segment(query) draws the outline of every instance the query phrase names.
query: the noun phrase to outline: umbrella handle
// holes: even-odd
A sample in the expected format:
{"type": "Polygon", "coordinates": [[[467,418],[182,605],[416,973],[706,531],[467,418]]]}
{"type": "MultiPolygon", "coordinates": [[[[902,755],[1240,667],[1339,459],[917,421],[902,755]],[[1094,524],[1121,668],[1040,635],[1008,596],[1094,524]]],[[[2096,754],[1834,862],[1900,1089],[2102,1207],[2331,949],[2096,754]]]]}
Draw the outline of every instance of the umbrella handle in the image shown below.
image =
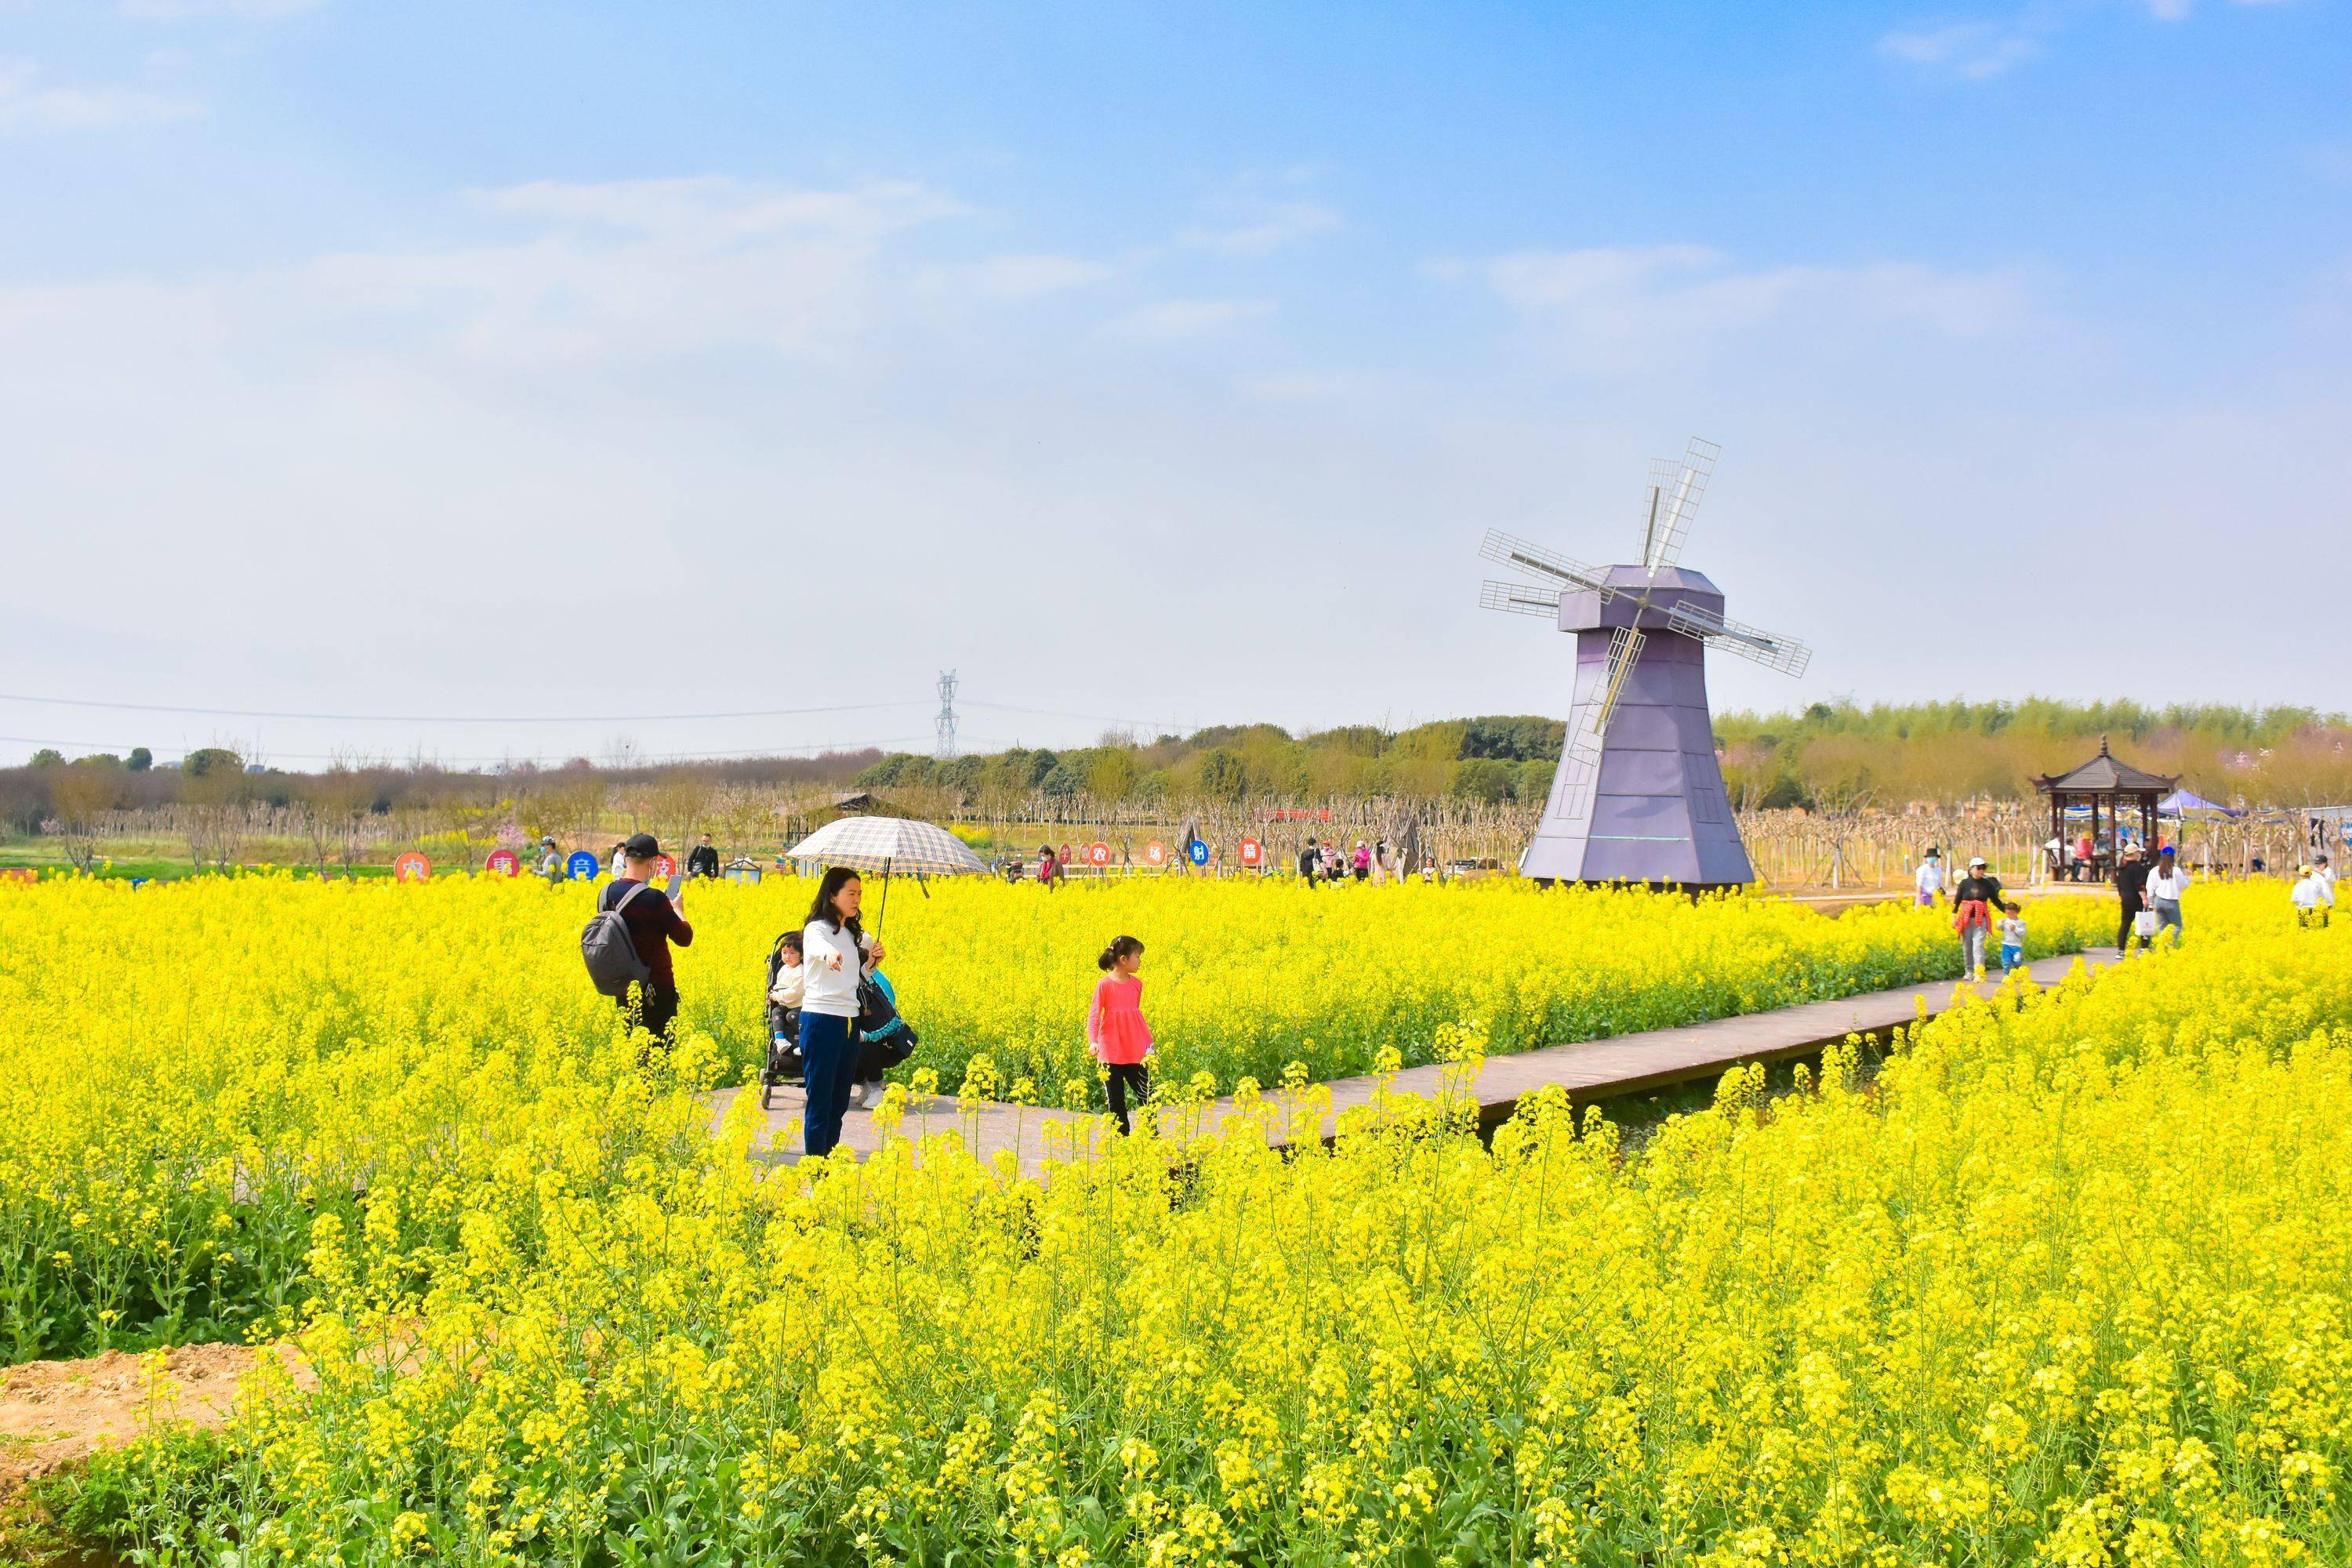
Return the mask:
{"type": "Polygon", "coordinates": [[[886,858],[884,868],[883,894],[876,922],[875,934],[878,938],[883,921],[887,915],[887,897],[889,887],[892,861],[891,858],[886,858]]]}

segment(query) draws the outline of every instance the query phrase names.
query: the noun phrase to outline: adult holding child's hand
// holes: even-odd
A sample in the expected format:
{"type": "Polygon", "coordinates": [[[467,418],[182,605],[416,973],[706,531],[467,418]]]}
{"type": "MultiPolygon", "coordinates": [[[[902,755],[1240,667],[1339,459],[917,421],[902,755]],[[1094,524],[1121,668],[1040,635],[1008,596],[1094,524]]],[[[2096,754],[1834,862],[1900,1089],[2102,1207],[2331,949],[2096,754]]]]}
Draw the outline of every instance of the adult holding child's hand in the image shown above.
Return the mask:
{"type": "Polygon", "coordinates": [[[860,981],[886,956],[882,943],[864,931],[860,918],[862,882],[855,869],[835,866],[824,873],[803,931],[804,979],[801,1013],[801,1045],[806,1089],[803,1147],[810,1157],[823,1157],[838,1143],[860,1055],[855,1028],[860,981]]]}

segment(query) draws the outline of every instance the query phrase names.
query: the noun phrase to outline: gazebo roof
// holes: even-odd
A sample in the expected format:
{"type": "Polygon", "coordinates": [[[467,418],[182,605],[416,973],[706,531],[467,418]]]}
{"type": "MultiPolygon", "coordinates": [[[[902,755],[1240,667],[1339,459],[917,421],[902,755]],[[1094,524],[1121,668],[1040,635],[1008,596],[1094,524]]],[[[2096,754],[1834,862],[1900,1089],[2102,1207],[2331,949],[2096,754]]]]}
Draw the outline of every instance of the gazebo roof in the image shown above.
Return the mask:
{"type": "Polygon", "coordinates": [[[2178,786],[2179,776],[2152,774],[2112,757],[2106,737],[2102,735],[2098,755],[2060,776],[2044,775],[2035,780],[2037,789],[2045,794],[2128,794],[2143,792],[2166,793],[2178,786]]]}

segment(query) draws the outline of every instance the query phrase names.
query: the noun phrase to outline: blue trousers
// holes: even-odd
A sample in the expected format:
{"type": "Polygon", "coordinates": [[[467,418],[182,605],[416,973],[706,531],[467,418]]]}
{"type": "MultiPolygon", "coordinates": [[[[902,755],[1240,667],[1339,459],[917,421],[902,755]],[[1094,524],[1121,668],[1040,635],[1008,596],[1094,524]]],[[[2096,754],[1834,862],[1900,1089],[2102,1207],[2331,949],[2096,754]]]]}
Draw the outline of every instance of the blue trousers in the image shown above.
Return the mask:
{"type": "Polygon", "coordinates": [[[851,1019],[803,1010],[801,1015],[800,1047],[804,1066],[806,1094],[804,1126],[805,1152],[810,1158],[825,1156],[839,1142],[858,1058],[851,1019]]]}

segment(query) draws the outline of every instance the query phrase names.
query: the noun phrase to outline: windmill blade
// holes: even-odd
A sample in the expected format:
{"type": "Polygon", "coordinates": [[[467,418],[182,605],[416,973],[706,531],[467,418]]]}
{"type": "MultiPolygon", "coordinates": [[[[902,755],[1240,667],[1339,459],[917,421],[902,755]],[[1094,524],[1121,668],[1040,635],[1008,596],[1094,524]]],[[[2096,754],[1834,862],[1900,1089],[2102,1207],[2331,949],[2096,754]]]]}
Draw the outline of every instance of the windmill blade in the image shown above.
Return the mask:
{"type": "Polygon", "coordinates": [[[1483,608],[1538,616],[1550,620],[1558,620],[1561,590],[1524,584],[1487,580],[1483,584],[1480,602],[1483,608]]]}
{"type": "Polygon", "coordinates": [[[1527,574],[1564,583],[1577,588],[1607,592],[1601,569],[1562,555],[1529,541],[1495,530],[1489,530],[1480,546],[1481,557],[1518,570],[1527,574]]]}
{"type": "Polygon", "coordinates": [[[1674,458],[1651,459],[1643,506],[1643,541],[1640,560],[1646,565],[1651,563],[1658,544],[1662,525],[1669,521],[1670,498],[1681,473],[1681,464],[1674,458]]]}
{"type": "Polygon", "coordinates": [[[1811,651],[1801,642],[1727,618],[1691,601],[1680,601],[1669,612],[1669,626],[1675,632],[1701,638],[1708,647],[1735,654],[1792,677],[1801,677],[1809,666],[1811,651]]]}
{"type": "Polygon", "coordinates": [[[1653,486],[1657,491],[1657,516],[1645,534],[1644,563],[1653,574],[1677,563],[1690,524],[1705,493],[1721,449],[1718,445],[1694,437],[1680,464],[1663,459],[1652,464],[1653,486]]]}
{"type": "Polygon", "coordinates": [[[1564,739],[1561,768],[1569,780],[1562,802],[1577,812],[1582,809],[1581,797],[1596,786],[1606,731],[1646,637],[1638,630],[1621,628],[1613,632],[1606,663],[1598,687],[1576,715],[1564,739]]]}
{"type": "Polygon", "coordinates": [[[1591,725],[1596,736],[1604,733],[1626,686],[1645,638],[1644,634],[1634,628],[1620,627],[1613,632],[1601,684],[1593,705],[1591,725]]]}

